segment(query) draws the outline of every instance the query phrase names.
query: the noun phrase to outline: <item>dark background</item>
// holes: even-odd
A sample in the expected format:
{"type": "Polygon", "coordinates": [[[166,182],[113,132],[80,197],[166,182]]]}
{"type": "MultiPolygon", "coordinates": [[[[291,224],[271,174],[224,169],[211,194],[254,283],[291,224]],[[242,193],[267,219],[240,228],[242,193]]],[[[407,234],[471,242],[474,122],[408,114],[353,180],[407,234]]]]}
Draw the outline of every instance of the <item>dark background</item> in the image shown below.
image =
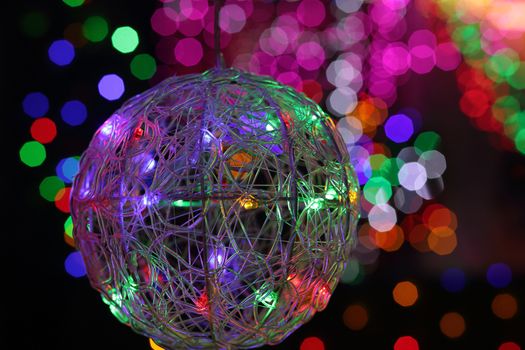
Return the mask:
{"type": "MultiPolygon", "coordinates": [[[[406,244],[397,252],[381,255],[373,273],[369,273],[359,285],[338,287],[327,309],[317,315],[280,345],[268,349],[297,349],[306,336],[320,336],[328,349],[391,349],[398,336],[411,335],[417,338],[421,349],[496,349],[503,341],[512,340],[525,347],[525,233],[525,157],[493,148],[489,136],[476,129],[458,109],[459,94],[457,90],[454,72],[446,73],[434,70],[430,75],[412,77],[399,91],[398,106],[415,106],[424,117],[423,128],[436,131],[443,137],[442,151],[447,158],[448,167],[444,177],[446,189],[438,199],[458,215],[458,247],[452,255],[445,257],[418,253],[406,244]],[[502,260],[513,270],[513,281],[505,290],[518,298],[518,314],[506,322],[495,317],[490,308],[491,299],[499,292],[485,281],[485,271],[490,264],[502,260]],[[370,315],[369,323],[363,331],[349,331],[342,322],[342,314],[347,304],[365,302],[370,315]],[[393,286],[402,279],[415,280],[419,288],[420,298],[415,306],[405,309],[395,303],[391,295],[393,286]],[[441,335],[438,323],[444,312],[459,311],[465,318],[467,330],[460,339],[452,340],[441,335]],[[439,277],[444,268],[459,265],[467,274],[467,286],[460,294],[450,294],[441,287],[439,277]]],[[[78,56],[75,64],[65,69],[58,68],[47,59],[47,48],[51,40],[60,37],[64,27],[71,22],[71,11],[59,1],[11,2],[9,9],[2,11],[1,72],[2,138],[4,163],[1,176],[3,204],[2,255],[4,275],[1,294],[2,348],[8,344],[17,349],[148,349],[148,339],[134,333],[115,319],[85,278],[75,279],[64,271],[64,259],[72,250],[63,241],[63,223],[66,216],[38,195],[38,186],[42,178],[52,174],[54,165],[66,154],[81,154],[95,130],[124,100],[149,87],[148,82],[126,79],[126,95],[118,102],[108,103],[96,95],[96,84],[103,71],[120,73],[129,78],[126,61],[111,48],[108,40],[78,56]],[[47,147],[49,165],[30,169],[20,162],[17,151],[30,138],[29,129],[32,119],[23,114],[21,100],[29,91],[45,91],[52,102],[77,97],[90,101],[90,117],[81,127],[69,128],[60,124],[58,106],[52,104],[50,113],[59,125],[59,137],[47,147]],[[46,11],[52,19],[47,37],[29,40],[19,29],[19,18],[30,9],[46,11]]],[[[156,4],[152,1],[133,2],[112,0],[93,2],[90,9],[111,19],[112,26],[132,24],[141,35],[142,52],[153,52],[155,38],[150,29],[149,18],[156,4]]]]}

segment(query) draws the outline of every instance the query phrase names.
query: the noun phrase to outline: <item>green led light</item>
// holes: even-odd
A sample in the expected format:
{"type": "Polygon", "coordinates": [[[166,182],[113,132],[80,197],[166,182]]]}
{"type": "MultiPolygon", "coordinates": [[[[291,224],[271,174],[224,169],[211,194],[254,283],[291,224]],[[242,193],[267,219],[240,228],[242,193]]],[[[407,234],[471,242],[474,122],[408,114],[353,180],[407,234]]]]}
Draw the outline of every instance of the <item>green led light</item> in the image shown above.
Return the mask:
{"type": "Polygon", "coordinates": [[[85,0],[63,0],[63,2],[67,5],[71,7],[78,7],[84,4],[85,0]]]}
{"type": "Polygon", "coordinates": [[[480,34],[479,27],[477,24],[471,24],[469,25],[465,25],[457,27],[457,29],[452,33],[452,37],[457,41],[461,41],[466,42],[471,40],[478,39],[480,38],[480,34]]]}
{"type": "Polygon", "coordinates": [[[307,206],[307,209],[316,210],[322,209],[324,206],[324,199],[322,198],[315,198],[311,200],[310,200],[307,206]]]}
{"type": "Polygon", "coordinates": [[[502,96],[495,101],[493,105],[492,110],[494,117],[498,120],[502,122],[506,122],[507,118],[514,115],[520,111],[520,102],[516,97],[512,96],[502,96]]]}
{"type": "Polygon", "coordinates": [[[111,38],[112,44],[114,48],[118,51],[122,53],[130,53],[134,51],[137,47],[139,43],[139,38],[137,32],[132,28],[128,26],[120,27],[115,30],[111,38]]]}
{"type": "Polygon", "coordinates": [[[384,204],[388,202],[392,195],[392,191],[391,184],[385,178],[381,177],[373,177],[368,180],[363,189],[364,196],[366,200],[373,204],[384,204]]]}
{"type": "Polygon", "coordinates": [[[381,165],[378,172],[378,175],[384,178],[393,186],[399,186],[399,181],[398,174],[400,169],[404,163],[403,159],[397,158],[391,158],[385,160],[381,165]]]}
{"type": "Polygon", "coordinates": [[[70,215],[66,221],[65,220],[64,226],[65,234],[71,238],[73,238],[73,225],[72,218],[70,215]]]}
{"type": "Polygon", "coordinates": [[[124,323],[128,323],[129,319],[127,315],[121,310],[122,304],[123,299],[121,294],[117,291],[118,290],[114,288],[110,290],[109,289],[108,293],[111,298],[111,301],[106,298],[102,295],[102,299],[104,303],[108,305],[111,312],[120,322],[124,323]]]}
{"type": "Polygon", "coordinates": [[[55,201],[56,194],[65,187],[64,183],[59,177],[55,176],[46,177],[39,185],[39,190],[42,197],[48,201],[53,202],[55,201]]]}
{"type": "Polygon", "coordinates": [[[510,85],[514,88],[520,90],[525,90],[525,61],[524,63],[523,61],[519,63],[519,66],[514,73],[510,75],[507,80],[510,85]]]}
{"type": "Polygon", "coordinates": [[[256,302],[260,303],[261,304],[265,307],[271,310],[275,309],[278,299],[278,293],[272,290],[265,290],[264,286],[259,289],[255,291],[255,296],[256,302]]]}
{"type": "Polygon", "coordinates": [[[151,55],[147,54],[139,54],[133,58],[130,64],[131,73],[137,78],[141,80],[146,80],[151,78],[155,74],[157,67],[155,59],[151,55]]]}
{"type": "Polygon", "coordinates": [[[516,53],[509,49],[508,52],[497,53],[493,56],[489,58],[485,65],[485,71],[489,77],[494,80],[501,81],[501,79],[509,77],[514,74],[519,67],[520,66],[519,57],[516,53]],[[492,77],[495,73],[498,77],[492,77]]]}
{"type": "Polygon", "coordinates": [[[351,259],[346,266],[342,276],[341,275],[341,280],[343,283],[353,285],[358,284],[362,281],[364,276],[364,272],[362,267],[356,259],[351,259]]]}
{"type": "Polygon", "coordinates": [[[179,207],[184,207],[182,208],[189,207],[197,207],[202,206],[202,201],[198,200],[199,201],[191,201],[181,200],[177,200],[172,202],[172,206],[179,207]]]}
{"type": "Polygon", "coordinates": [[[379,175],[381,167],[385,164],[384,163],[388,161],[388,158],[383,154],[374,154],[369,157],[369,161],[372,171],[372,175],[379,175]]]}
{"type": "Polygon", "coordinates": [[[98,16],[93,16],[86,19],[82,27],[83,34],[86,39],[92,42],[99,42],[105,39],[108,34],[109,29],[108,28],[108,24],[106,20],[102,17],[98,16]]]}
{"type": "Polygon", "coordinates": [[[20,149],[19,154],[21,161],[25,164],[30,167],[34,167],[39,166],[45,161],[46,157],[46,151],[44,146],[40,143],[36,141],[29,141],[24,144],[20,149]]]}
{"type": "Polygon", "coordinates": [[[520,153],[525,154],[525,129],[521,129],[517,134],[514,141],[515,141],[515,144],[516,148],[520,153]]]}
{"type": "Polygon", "coordinates": [[[21,26],[24,33],[29,36],[34,38],[41,37],[46,33],[49,27],[49,21],[47,17],[43,13],[37,12],[31,12],[23,16],[21,22],[21,26]]]}
{"type": "Polygon", "coordinates": [[[441,141],[441,137],[435,132],[430,131],[419,134],[414,143],[416,150],[419,155],[426,151],[435,150],[439,145],[441,141]]]}
{"type": "Polygon", "coordinates": [[[338,198],[338,195],[335,189],[334,188],[330,188],[326,191],[325,195],[325,199],[329,200],[333,200],[338,198]]]}

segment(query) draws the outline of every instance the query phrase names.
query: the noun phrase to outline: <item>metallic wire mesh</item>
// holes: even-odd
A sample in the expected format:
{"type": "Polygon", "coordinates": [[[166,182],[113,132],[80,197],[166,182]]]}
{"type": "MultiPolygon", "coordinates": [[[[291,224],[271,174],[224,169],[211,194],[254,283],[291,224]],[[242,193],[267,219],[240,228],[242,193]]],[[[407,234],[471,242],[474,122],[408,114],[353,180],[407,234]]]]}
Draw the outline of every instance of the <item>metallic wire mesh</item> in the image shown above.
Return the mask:
{"type": "Polygon", "coordinates": [[[346,149],[332,122],[315,103],[295,91],[272,80],[231,69],[214,69],[203,74],[173,77],[129,101],[99,128],[81,160],[79,173],[74,182],[72,200],[75,239],[85,261],[90,281],[119,320],[167,348],[250,348],[279,342],[325,307],[342,273],[351,249],[357,215],[358,189],[346,149]]]}

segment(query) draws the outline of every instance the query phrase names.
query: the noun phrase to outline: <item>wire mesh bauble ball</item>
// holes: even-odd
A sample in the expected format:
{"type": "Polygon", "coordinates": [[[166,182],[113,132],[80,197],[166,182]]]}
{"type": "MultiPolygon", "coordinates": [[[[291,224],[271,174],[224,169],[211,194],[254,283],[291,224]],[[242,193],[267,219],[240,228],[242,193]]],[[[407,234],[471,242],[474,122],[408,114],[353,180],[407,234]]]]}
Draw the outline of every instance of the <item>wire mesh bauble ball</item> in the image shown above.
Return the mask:
{"type": "Polygon", "coordinates": [[[344,144],[330,119],[319,106],[301,94],[270,79],[231,69],[214,69],[204,73],[170,78],[126,103],[99,128],[81,159],[79,172],[74,182],[71,201],[75,241],[84,259],[90,281],[119,320],[166,348],[250,348],[279,342],[325,307],[341,275],[350,252],[357,218],[358,185],[344,144]]]}

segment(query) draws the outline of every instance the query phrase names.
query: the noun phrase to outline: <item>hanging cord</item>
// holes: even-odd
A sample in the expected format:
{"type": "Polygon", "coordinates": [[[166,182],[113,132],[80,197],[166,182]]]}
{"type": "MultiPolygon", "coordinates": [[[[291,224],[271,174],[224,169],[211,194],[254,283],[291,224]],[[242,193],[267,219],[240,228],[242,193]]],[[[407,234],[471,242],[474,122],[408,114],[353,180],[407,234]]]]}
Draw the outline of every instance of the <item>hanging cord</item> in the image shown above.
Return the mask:
{"type": "Polygon", "coordinates": [[[216,60],[216,68],[224,68],[224,59],[221,51],[220,38],[221,31],[220,28],[220,11],[225,0],[215,0],[214,27],[214,48],[216,60]]]}

